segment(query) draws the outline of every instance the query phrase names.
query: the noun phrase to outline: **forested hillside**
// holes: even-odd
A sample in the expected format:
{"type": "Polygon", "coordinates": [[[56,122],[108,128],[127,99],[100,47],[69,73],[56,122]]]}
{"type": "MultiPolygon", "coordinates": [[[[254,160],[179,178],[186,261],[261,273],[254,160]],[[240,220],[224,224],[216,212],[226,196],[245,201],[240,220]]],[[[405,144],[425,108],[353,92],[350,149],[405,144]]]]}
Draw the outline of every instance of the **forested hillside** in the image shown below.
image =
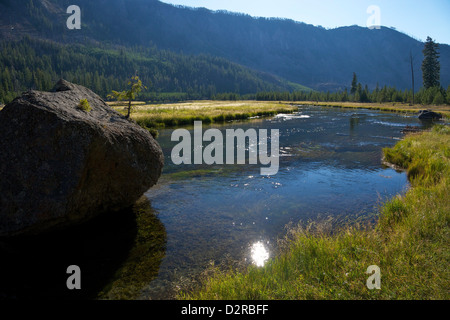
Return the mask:
{"type": "Polygon", "coordinates": [[[271,75],[251,70],[221,58],[204,55],[197,56],[176,54],[170,51],[139,47],[130,48],[101,45],[61,44],[48,40],[40,40],[27,37],[18,41],[0,41],[0,102],[9,102],[23,91],[30,89],[50,90],[60,77],[90,88],[104,97],[113,90],[121,90],[125,88],[128,79],[137,72],[148,89],[141,94],[142,99],[153,101],[174,101],[186,99],[212,98],[215,94],[233,92],[241,95],[263,91],[288,91],[306,89],[298,85],[289,83],[271,75]]]}
{"type": "MultiPolygon", "coordinates": [[[[24,33],[34,36],[50,38],[59,42],[84,42],[90,38],[103,43],[149,47],[156,45],[159,49],[169,50],[182,54],[207,54],[220,57],[251,68],[276,75],[291,81],[322,91],[342,90],[349,85],[348,80],[355,71],[362,83],[367,84],[372,91],[378,83],[403,90],[411,88],[410,52],[414,59],[416,90],[422,86],[421,68],[423,43],[393,29],[383,27],[379,30],[352,26],[328,30],[323,28],[289,20],[258,18],[240,14],[172,6],[155,0],[76,0],[82,11],[82,30],[67,30],[66,25],[66,8],[74,2],[67,0],[1,0],[0,5],[0,18],[4,24],[0,29],[5,38],[14,38],[24,33]],[[15,27],[13,31],[8,29],[9,24],[15,27]]],[[[445,89],[450,83],[450,46],[440,44],[441,84],[445,89]]]]}
{"type": "MultiPolygon", "coordinates": [[[[7,102],[23,90],[31,88],[47,90],[60,77],[85,85],[105,96],[111,89],[122,90],[127,78],[137,72],[149,89],[141,95],[146,100],[176,100],[190,98],[228,97],[224,93],[234,93],[241,96],[261,92],[291,92],[305,89],[302,85],[324,92],[343,92],[349,88],[352,74],[356,73],[360,82],[369,88],[365,92],[376,90],[377,86],[403,91],[411,89],[411,75],[410,54],[413,58],[416,93],[422,86],[423,43],[395,30],[383,27],[379,30],[350,26],[330,30],[290,20],[258,18],[240,14],[172,6],[156,0],[76,0],[81,10],[81,30],[69,30],[66,25],[68,5],[76,4],[69,0],[0,0],[0,68],[0,101],[7,102]]],[[[439,48],[441,69],[440,84],[445,90],[450,83],[450,46],[441,44],[439,48]]]]}

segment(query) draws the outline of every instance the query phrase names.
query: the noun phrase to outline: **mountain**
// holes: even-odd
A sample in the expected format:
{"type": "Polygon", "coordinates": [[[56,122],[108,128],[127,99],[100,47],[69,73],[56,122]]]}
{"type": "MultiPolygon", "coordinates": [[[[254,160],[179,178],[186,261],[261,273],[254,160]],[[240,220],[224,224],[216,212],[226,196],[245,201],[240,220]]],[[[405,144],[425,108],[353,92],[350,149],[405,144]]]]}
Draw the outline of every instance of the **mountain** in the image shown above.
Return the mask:
{"type": "Polygon", "coordinates": [[[143,82],[148,89],[140,94],[140,98],[149,101],[174,101],[190,99],[210,99],[220,93],[235,93],[243,95],[264,91],[296,91],[309,89],[274,76],[247,68],[222,58],[208,55],[184,55],[165,50],[159,50],[155,48],[133,47],[135,48],[105,46],[101,44],[63,44],[43,39],[33,39],[26,35],[22,40],[0,41],[0,101],[9,102],[23,91],[30,89],[49,91],[60,77],[90,88],[104,98],[113,90],[124,90],[129,78],[137,72],[143,82]]]}
{"type": "Polygon", "coordinates": [[[61,77],[90,88],[105,98],[113,90],[124,90],[128,79],[137,72],[148,89],[140,94],[140,98],[149,101],[170,101],[211,98],[222,93],[252,94],[263,91],[309,91],[309,88],[290,82],[268,73],[251,69],[225,59],[207,54],[183,54],[157,48],[153,45],[148,47],[127,44],[123,45],[102,40],[98,41],[91,35],[69,33],[66,27],[67,15],[62,13],[63,7],[49,1],[27,1],[25,6],[17,2],[1,0],[0,5],[1,26],[0,51],[0,104],[9,102],[23,91],[30,89],[50,90],[56,82],[61,77]],[[4,23],[7,16],[11,24],[4,23]]]}
{"type": "MultiPolygon", "coordinates": [[[[205,9],[196,9],[170,5],[154,0],[28,0],[22,1],[0,0],[1,33],[4,38],[15,38],[22,34],[52,39],[61,42],[78,42],[93,41],[130,46],[156,47],[182,54],[206,54],[223,58],[235,63],[320,90],[337,90],[350,86],[353,72],[357,74],[359,81],[373,89],[378,84],[392,86],[402,89],[410,88],[411,78],[409,56],[413,55],[417,90],[421,85],[421,69],[423,43],[395,30],[384,27],[372,30],[355,26],[327,29],[285,19],[256,18],[246,15],[220,11],[216,12],[205,9]],[[66,26],[66,7],[76,3],[82,9],[82,30],[68,30],[66,26]]],[[[450,45],[440,44],[441,84],[445,87],[450,84],[450,45]]]]}

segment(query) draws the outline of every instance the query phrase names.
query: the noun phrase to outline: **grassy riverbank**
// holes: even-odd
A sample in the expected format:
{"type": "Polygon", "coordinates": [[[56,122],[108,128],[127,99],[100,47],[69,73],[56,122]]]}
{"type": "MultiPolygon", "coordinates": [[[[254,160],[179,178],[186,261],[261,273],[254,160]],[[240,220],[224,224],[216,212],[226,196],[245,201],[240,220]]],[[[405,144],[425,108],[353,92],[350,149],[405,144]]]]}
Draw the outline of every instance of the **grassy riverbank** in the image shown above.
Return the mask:
{"type": "MultiPolygon", "coordinates": [[[[138,103],[133,106],[134,111],[131,116],[139,124],[149,128],[154,127],[168,127],[190,125],[196,120],[200,120],[204,123],[220,123],[235,120],[243,120],[256,117],[272,116],[281,113],[291,113],[297,111],[298,107],[286,103],[272,102],[248,101],[195,101],[191,102],[153,105],[138,103]]],[[[120,112],[125,113],[125,106],[115,103],[110,103],[111,106],[120,112]]]]}
{"type": "Polygon", "coordinates": [[[413,105],[402,103],[369,103],[347,102],[327,102],[305,101],[295,102],[304,105],[309,105],[324,106],[345,108],[364,109],[371,109],[375,110],[392,112],[403,113],[417,113],[421,110],[427,109],[435,111],[440,113],[447,118],[450,118],[450,105],[426,105],[426,106],[418,104],[413,105]]]}
{"type": "Polygon", "coordinates": [[[406,169],[412,188],[403,196],[397,196],[381,206],[379,220],[375,226],[348,226],[332,231],[325,222],[290,228],[286,238],[280,241],[280,253],[263,267],[252,266],[236,269],[212,268],[206,271],[200,287],[179,293],[179,299],[445,299],[449,299],[450,278],[448,268],[450,256],[449,236],[450,204],[450,127],[436,126],[432,131],[408,136],[392,148],[384,150],[386,160],[406,169]],[[380,266],[381,273],[381,290],[366,288],[367,268],[372,265],[380,266]]]}

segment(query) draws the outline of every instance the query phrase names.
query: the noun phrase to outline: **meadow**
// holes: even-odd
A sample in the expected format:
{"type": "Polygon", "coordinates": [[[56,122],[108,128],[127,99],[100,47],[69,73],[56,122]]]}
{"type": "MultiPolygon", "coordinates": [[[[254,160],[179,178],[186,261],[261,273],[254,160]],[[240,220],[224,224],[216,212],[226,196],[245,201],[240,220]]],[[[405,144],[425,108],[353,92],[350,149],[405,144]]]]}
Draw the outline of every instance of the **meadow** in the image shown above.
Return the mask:
{"type": "MultiPolygon", "coordinates": [[[[133,105],[133,112],[131,116],[137,123],[144,127],[151,128],[155,128],[181,126],[193,124],[197,120],[201,120],[204,124],[215,123],[222,123],[227,121],[240,120],[244,120],[256,117],[272,116],[281,113],[293,113],[299,108],[289,103],[252,101],[190,101],[190,102],[167,104],[146,104],[142,102],[135,102],[133,105]]],[[[110,104],[111,107],[124,114],[126,113],[126,105],[115,102],[110,104]]]]}

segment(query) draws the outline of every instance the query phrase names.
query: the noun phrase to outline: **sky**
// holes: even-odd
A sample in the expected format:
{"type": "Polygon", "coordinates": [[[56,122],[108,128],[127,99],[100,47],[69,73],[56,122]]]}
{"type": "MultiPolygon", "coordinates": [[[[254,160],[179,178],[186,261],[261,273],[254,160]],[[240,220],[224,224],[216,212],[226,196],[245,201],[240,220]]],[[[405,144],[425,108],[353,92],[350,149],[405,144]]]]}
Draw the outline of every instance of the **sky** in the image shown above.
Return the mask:
{"type": "Polygon", "coordinates": [[[381,25],[387,27],[392,27],[421,41],[425,41],[428,35],[438,43],[450,44],[450,0],[161,0],[162,2],[193,7],[202,7],[214,10],[223,10],[244,13],[257,17],[272,17],[285,18],[327,28],[333,28],[352,25],[367,26],[381,25]],[[374,12],[373,5],[378,8],[374,12]]]}

